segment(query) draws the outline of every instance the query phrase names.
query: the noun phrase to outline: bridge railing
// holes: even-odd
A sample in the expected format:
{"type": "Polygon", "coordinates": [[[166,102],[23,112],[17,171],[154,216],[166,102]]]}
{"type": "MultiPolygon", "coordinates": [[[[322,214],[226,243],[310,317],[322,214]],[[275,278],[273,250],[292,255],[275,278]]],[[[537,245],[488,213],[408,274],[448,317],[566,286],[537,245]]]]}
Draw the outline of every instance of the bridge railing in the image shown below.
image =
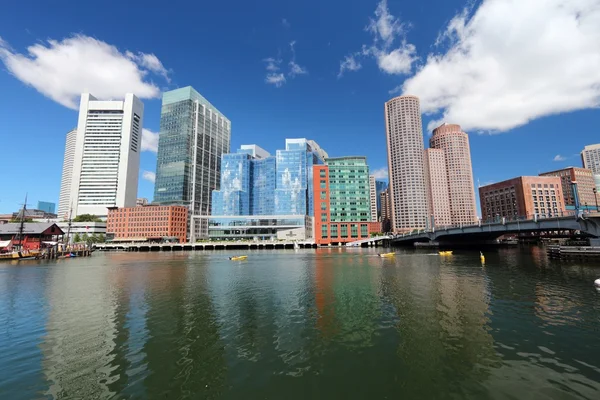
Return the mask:
{"type": "Polygon", "coordinates": [[[436,226],[434,228],[416,229],[412,231],[399,234],[391,234],[390,239],[407,237],[419,235],[426,233],[431,233],[442,230],[458,229],[473,227],[477,227],[510,223],[515,222],[526,222],[548,220],[555,220],[560,218],[571,217],[578,215],[583,217],[591,215],[600,215],[597,211],[588,210],[584,211],[568,210],[555,213],[538,213],[516,216],[503,216],[497,215],[496,217],[487,219],[481,219],[475,224],[434,225],[436,226]]]}

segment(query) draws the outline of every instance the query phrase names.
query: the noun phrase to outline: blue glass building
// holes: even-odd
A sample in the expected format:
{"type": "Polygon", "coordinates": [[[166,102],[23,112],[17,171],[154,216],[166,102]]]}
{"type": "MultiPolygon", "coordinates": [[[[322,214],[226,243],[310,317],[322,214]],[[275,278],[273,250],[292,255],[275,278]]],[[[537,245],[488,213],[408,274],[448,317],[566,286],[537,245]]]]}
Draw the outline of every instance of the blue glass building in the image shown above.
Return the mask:
{"type": "Polygon", "coordinates": [[[40,201],[38,201],[37,208],[38,209],[50,214],[55,214],[56,204],[52,202],[40,201]]]}
{"type": "Polygon", "coordinates": [[[300,228],[304,229],[310,226],[306,217],[313,216],[312,166],[318,164],[322,164],[327,155],[314,141],[303,139],[286,139],[286,149],[277,151],[274,157],[256,145],[244,145],[235,153],[222,155],[220,190],[213,190],[211,217],[209,221],[209,237],[214,238],[246,238],[273,239],[284,229],[300,228]],[[216,217],[245,216],[250,217],[265,216],[265,218],[217,218],[216,217]],[[235,223],[230,230],[226,227],[230,222],[235,223]]]}

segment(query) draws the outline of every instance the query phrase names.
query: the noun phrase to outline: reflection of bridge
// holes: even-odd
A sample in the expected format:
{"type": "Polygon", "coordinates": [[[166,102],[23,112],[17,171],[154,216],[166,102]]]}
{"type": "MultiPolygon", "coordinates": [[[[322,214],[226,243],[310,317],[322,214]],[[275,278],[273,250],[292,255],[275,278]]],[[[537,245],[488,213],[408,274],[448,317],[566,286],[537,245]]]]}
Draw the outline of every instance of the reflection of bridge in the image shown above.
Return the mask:
{"type": "Polygon", "coordinates": [[[573,216],[554,217],[550,218],[507,221],[491,223],[481,223],[470,226],[451,227],[429,231],[422,231],[391,237],[391,243],[397,245],[431,241],[464,243],[473,242],[484,242],[494,240],[501,236],[509,234],[561,231],[578,231],[585,236],[600,237],[600,213],[583,214],[579,217],[573,216]]]}

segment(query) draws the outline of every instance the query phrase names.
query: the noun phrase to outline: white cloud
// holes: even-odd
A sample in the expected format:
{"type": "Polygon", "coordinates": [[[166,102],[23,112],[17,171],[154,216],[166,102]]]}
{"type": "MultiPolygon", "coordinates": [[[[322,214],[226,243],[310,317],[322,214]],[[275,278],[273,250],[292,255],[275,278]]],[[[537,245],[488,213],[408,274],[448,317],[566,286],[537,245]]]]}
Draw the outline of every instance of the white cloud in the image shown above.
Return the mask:
{"type": "Polygon", "coordinates": [[[283,27],[288,28],[292,27],[291,26],[291,25],[286,18],[282,18],[281,24],[282,22],[283,27]]]}
{"type": "Polygon", "coordinates": [[[60,41],[50,40],[46,43],[35,44],[27,48],[28,55],[17,53],[4,41],[0,38],[0,58],[9,72],[21,81],[60,104],[72,109],[78,109],[79,97],[82,92],[89,92],[102,99],[120,98],[129,91],[141,98],[156,98],[160,96],[160,88],[147,78],[150,73],[167,76],[165,68],[154,54],[139,53],[135,55],[130,52],[122,53],[115,47],[97,39],[82,35],[77,35],[60,41]]]}
{"type": "Polygon", "coordinates": [[[404,43],[402,48],[395,49],[388,53],[384,52],[380,52],[378,55],[378,65],[380,69],[389,74],[406,74],[410,73],[413,61],[415,60],[414,56],[416,49],[414,45],[404,43]]]}
{"type": "Polygon", "coordinates": [[[351,56],[346,56],[344,60],[340,62],[340,69],[338,74],[338,78],[342,77],[344,72],[347,70],[350,71],[356,71],[362,68],[362,66],[360,62],[356,59],[356,55],[349,55],[351,56]]]}
{"type": "Polygon", "coordinates": [[[143,128],[142,130],[142,134],[141,151],[151,151],[149,152],[157,153],[158,148],[159,134],[151,131],[147,129],[143,128]]]}
{"type": "Polygon", "coordinates": [[[422,112],[431,114],[442,113],[441,117],[432,121],[428,126],[429,130],[446,120],[460,123],[465,130],[504,131],[523,125],[534,119],[549,115],[600,106],[600,0],[485,0],[474,12],[465,11],[454,17],[438,39],[438,43],[449,41],[449,48],[444,54],[429,54],[426,62],[413,77],[403,83],[402,92],[420,96],[422,112]]]}
{"type": "Polygon", "coordinates": [[[142,178],[152,183],[155,183],[156,175],[154,172],[144,170],[142,174],[142,178]]]}
{"type": "Polygon", "coordinates": [[[129,58],[137,62],[140,66],[145,68],[157,74],[162,75],[170,84],[170,77],[168,76],[168,72],[156,55],[152,54],[141,53],[141,52],[135,55],[131,52],[127,51],[126,54],[129,58]]]}
{"type": "Polygon", "coordinates": [[[282,60],[280,59],[276,59],[272,57],[269,57],[262,60],[267,63],[266,68],[267,72],[268,71],[274,72],[279,70],[280,69],[279,65],[281,64],[282,60]]]}
{"type": "Polygon", "coordinates": [[[557,154],[553,159],[553,161],[558,162],[567,160],[567,157],[563,156],[559,154],[557,154]]]}
{"type": "Polygon", "coordinates": [[[265,81],[266,83],[275,85],[277,87],[281,87],[286,81],[286,79],[283,73],[270,73],[266,75],[265,81]]]}
{"type": "Polygon", "coordinates": [[[291,59],[288,64],[290,69],[287,73],[279,72],[281,69],[282,57],[275,58],[269,57],[262,60],[266,63],[267,74],[265,78],[266,83],[275,85],[275,87],[280,87],[287,82],[287,78],[292,79],[299,75],[308,74],[308,70],[304,67],[300,66],[296,61],[296,56],[295,47],[296,41],[292,41],[289,43],[291,54],[291,59]]]}
{"type": "Polygon", "coordinates": [[[375,170],[371,172],[371,176],[372,174],[377,180],[388,179],[388,172],[387,168],[383,167],[375,170]]]}
{"type": "Polygon", "coordinates": [[[288,74],[291,77],[295,77],[296,75],[307,74],[308,72],[306,68],[300,66],[296,63],[294,61],[290,61],[289,66],[290,64],[290,70],[288,74]]]}
{"type": "Polygon", "coordinates": [[[387,0],[380,0],[374,14],[376,18],[370,18],[370,21],[365,30],[371,33],[373,37],[371,45],[363,45],[361,50],[345,57],[340,63],[340,69],[337,77],[341,77],[345,71],[358,71],[362,66],[358,60],[361,58],[371,57],[375,59],[380,70],[386,73],[398,75],[411,73],[412,65],[417,59],[415,46],[407,42],[405,36],[406,25],[401,23],[399,19],[390,14],[387,5],[387,0]],[[395,40],[400,38],[400,43],[396,48],[394,45],[395,40]]]}

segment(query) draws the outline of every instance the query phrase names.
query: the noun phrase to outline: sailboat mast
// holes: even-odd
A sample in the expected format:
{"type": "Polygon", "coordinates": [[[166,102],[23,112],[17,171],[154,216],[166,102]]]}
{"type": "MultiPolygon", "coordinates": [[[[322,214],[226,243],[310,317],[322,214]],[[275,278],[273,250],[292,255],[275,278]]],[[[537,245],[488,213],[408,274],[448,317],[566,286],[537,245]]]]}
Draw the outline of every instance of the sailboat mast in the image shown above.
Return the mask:
{"type": "Polygon", "coordinates": [[[24,223],[27,200],[27,195],[26,193],[25,201],[22,208],[21,213],[20,220],[20,224],[17,238],[18,238],[19,243],[19,247],[22,248],[23,246],[22,242],[23,240],[24,223]]]}

